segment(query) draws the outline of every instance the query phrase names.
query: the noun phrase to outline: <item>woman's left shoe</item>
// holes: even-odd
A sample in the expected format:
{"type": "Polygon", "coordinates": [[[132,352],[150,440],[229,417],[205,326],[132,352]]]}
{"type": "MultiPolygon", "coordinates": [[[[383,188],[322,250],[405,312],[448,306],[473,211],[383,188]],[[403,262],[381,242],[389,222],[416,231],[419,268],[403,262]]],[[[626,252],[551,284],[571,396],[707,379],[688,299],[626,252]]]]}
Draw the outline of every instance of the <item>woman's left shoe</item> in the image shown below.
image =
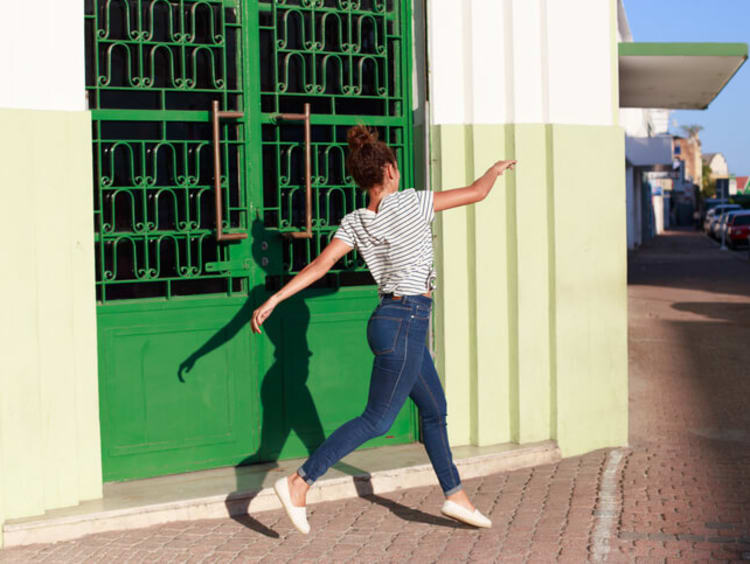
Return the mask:
{"type": "Polygon", "coordinates": [[[447,516],[472,526],[482,528],[490,528],[492,524],[491,520],[485,516],[476,508],[473,512],[452,501],[446,500],[441,510],[442,513],[447,516]]]}

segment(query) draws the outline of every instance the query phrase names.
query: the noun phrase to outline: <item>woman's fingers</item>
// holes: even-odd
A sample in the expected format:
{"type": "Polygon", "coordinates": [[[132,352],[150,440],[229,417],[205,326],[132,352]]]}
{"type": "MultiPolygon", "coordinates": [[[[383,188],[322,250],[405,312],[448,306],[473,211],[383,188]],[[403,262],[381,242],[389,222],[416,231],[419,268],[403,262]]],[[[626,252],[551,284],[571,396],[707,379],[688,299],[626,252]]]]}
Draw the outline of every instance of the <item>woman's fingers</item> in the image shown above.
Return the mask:
{"type": "Polygon", "coordinates": [[[498,161],[494,166],[495,172],[498,176],[503,174],[507,170],[512,170],[516,163],[516,161],[512,160],[504,160],[502,161],[498,161]]]}
{"type": "Polygon", "coordinates": [[[254,333],[261,333],[260,327],[265,319],[266,316],[264,316],[260,308],[254,311],[251,322],[252,329],[254,333]]]}
{"type": "Polygon", "coordinates": [[[262,334],[260,327],[273,311],[273,307],[269,307],[264,304],[260,307],[254,311],[251,319],[251,323],[252,331],[255,333],[262,334]]]}
{"type": "Polygon", "coordinates": [[[515,165],[518,162],[514,160],[501,160],[496,162],[494,166],[495,170],[498,175],[502,174],[506,170],[512,170],[515,165]]]}

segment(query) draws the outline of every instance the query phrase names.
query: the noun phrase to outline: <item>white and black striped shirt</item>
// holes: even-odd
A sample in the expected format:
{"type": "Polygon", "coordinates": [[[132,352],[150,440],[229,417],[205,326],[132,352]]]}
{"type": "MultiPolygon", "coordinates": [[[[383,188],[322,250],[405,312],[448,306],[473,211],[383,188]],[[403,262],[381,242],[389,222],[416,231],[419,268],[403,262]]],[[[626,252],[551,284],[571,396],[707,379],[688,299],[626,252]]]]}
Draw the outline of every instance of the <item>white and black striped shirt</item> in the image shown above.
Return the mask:
{"type": "Polygon", "coordinates": [[[434,218],[433,192],[429,191],[408,189],[387,195],[379,204],[377,213],[366,208],[357,209],[344,217],[335,236],[350,246],[356,248],[364,259],[377,285],[380,294],[391,293],[398,295],[418,295],[434,289],[435,273],[433,269],[433,250],[430,224],[434,218]]]}

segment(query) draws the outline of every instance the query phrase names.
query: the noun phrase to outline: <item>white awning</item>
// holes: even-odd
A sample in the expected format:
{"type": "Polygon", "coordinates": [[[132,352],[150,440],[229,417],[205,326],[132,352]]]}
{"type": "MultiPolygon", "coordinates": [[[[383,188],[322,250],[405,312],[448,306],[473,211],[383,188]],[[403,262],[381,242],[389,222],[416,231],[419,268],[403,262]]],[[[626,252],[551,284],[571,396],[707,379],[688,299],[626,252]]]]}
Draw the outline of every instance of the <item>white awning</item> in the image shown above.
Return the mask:
{"type": "Polygon", "coordinates": [[[631,165],[641,167],[648,166],[652,167],[662,165],[671,170],[673,159],[672,137],[668,135],[662,135],[651,137],[626,137],[626,158],[631,165]]]}
{"type": "Polygon", "coordinates": [[[619,44],[619,63],[620,107],[680,109],[705,109],[716,97],[748,57],[748,45],[743,43],[649,43],[630,42],[619,44]]]}

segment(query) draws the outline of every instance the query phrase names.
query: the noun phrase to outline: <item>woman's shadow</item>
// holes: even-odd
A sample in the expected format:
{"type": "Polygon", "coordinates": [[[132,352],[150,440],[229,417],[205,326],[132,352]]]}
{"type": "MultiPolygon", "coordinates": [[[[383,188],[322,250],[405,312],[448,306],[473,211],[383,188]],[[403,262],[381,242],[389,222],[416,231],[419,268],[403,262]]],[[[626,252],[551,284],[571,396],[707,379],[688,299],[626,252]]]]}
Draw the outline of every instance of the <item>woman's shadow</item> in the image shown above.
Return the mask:
{"type": "MultiPolygon", "coordinates": [[[[229,515],[249,528],[267,536],[278,537],[277,533],[248,514],[250,503],[266,485],[267,477],[272,473],[282,475],[277,462],[292,431],[300,438],[309,456],[324,440],[325,436],[320,417],[308,385],[310,359],[313,354],[308,345],[307,334],[311,317],[310,309],[306,302],[310,292],[302,292],[279,304],[264,324],[263,329],[273,347],[273,362],[262,378],[260,389],[260,438],[257,450],[243,458],[235,465],[235,490],[228,495],[225,501],[229,515]]],[[[245,302],[230,321],[183,361],[178,368],[178,378],[182,382],[198,360],[235,337],[250,321],[254,310],[273,293],[262,284],[254,287],[245,302]]],[[[453,522],[411,509],[373,494],[369,472],[339,461],[334,468],[353,477],[358,494],[362,497],[385,506],[403,518],[437,524],[453,524],[453,522]]],[[[261,247],[261,241],[270,236],[257,221],[253,227],[253,255],[257,265],[262,265],[266,249],[261,247]]],[[[337,288],[327,288],[314,290],[315,298],[335,292],[337,288]]],[[[252,334],[252,338],[263,338],[252,334]]]]}

